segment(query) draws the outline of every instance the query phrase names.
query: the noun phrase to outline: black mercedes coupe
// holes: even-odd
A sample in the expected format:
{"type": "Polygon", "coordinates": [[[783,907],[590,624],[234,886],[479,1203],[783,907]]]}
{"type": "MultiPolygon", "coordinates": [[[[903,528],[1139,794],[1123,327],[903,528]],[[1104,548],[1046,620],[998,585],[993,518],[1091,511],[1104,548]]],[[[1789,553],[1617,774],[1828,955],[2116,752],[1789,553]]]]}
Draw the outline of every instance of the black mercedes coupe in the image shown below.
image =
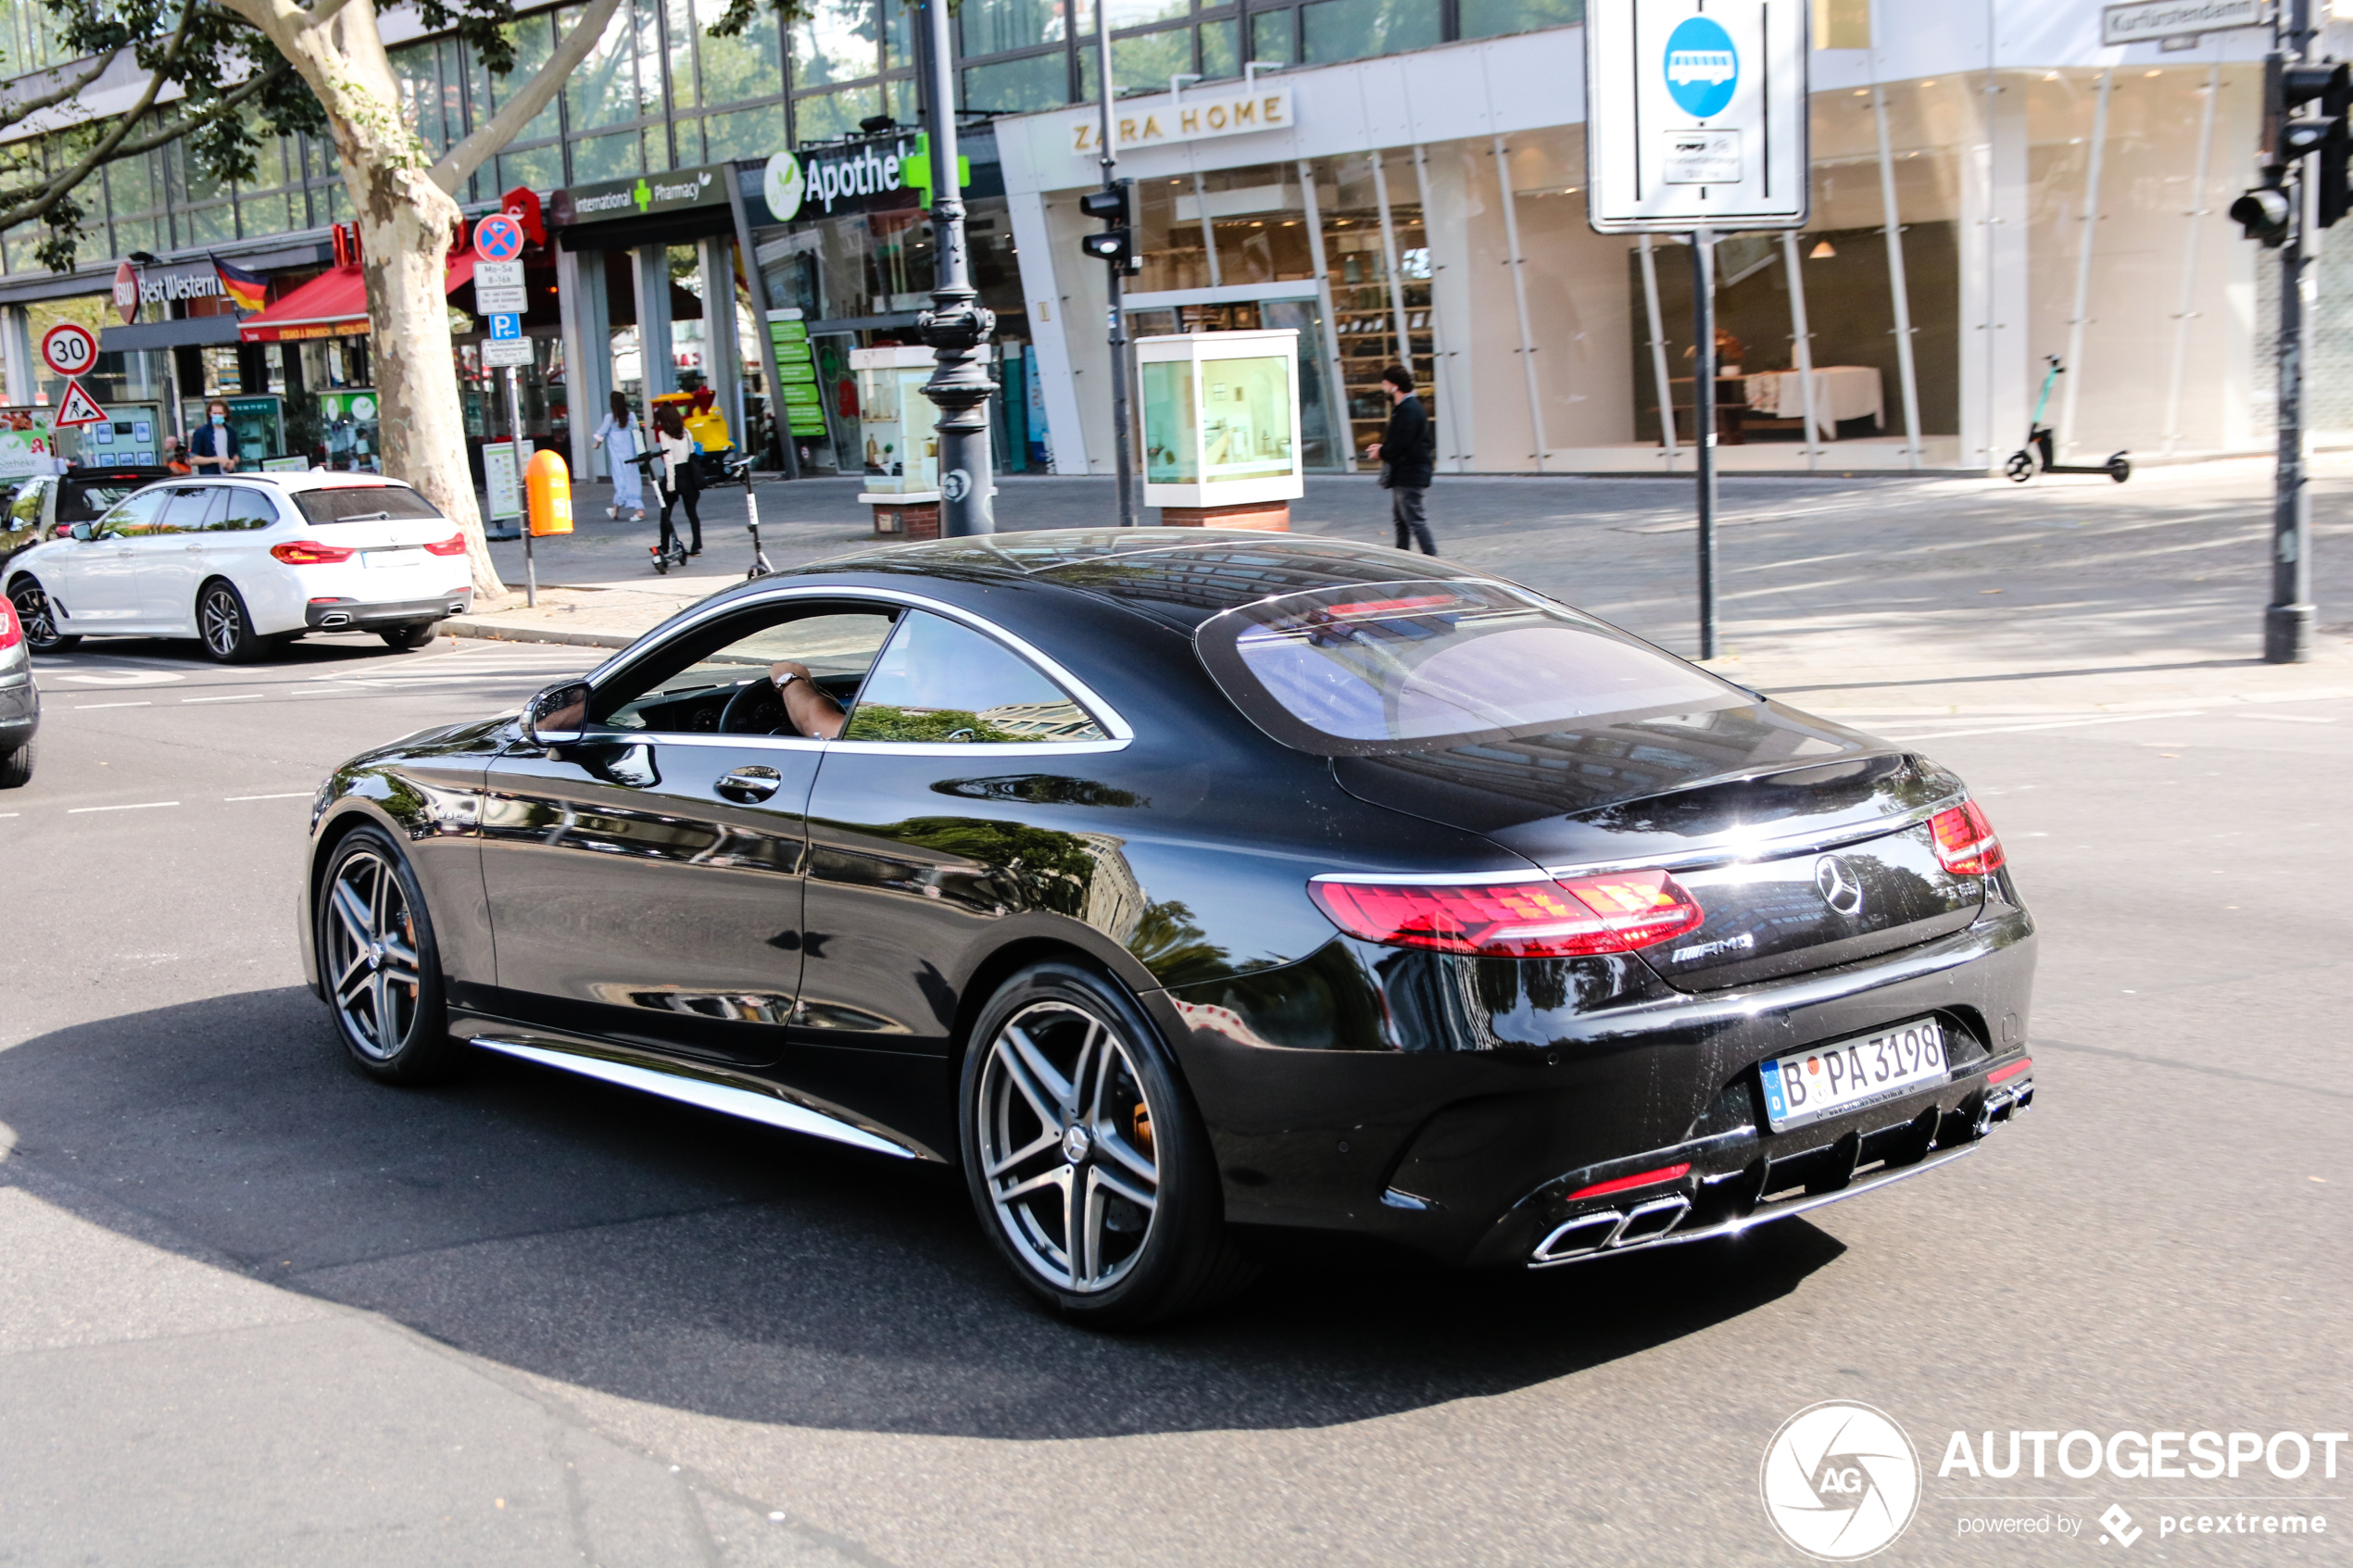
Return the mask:
{"type": "Polygon", "coordinates": [[[748,583],[705,600],[520,712],[414,735],[349,760],[319,791],[300,915],[308,975],[360,1068],[396,1084],[447,1073],[470,1045],[890,1156],[961,1164],[981,1223],[1024,1284],[1075,1320],[1145,1323],[1214,1301],[1304,1231],[1348,1233],[1454,1263],[1543,1267],[1734,1234],[1961,1159],[2033,1097],[2026,1042],[2034,933],[1988,820],[1957,777],[1923,757],[1766,698],[1508,580],[1390,549],[1292,535],[1149,529],[1022,533],[880,548],[748,583]]]}

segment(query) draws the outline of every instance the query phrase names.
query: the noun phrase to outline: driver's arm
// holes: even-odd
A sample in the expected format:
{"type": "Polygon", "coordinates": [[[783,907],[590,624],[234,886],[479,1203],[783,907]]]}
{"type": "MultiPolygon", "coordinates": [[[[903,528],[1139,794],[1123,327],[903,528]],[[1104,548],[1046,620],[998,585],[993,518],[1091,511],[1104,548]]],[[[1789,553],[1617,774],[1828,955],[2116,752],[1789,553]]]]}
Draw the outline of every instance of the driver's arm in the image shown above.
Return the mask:
{"type": "Polygon", "coordinates": [[[776,686],[794,733],[814,738],[838,738],[846,717],[844,710],[815,684],[806,665],[790,660],[778,662],[771,666],[770,678],[776,686]]]}

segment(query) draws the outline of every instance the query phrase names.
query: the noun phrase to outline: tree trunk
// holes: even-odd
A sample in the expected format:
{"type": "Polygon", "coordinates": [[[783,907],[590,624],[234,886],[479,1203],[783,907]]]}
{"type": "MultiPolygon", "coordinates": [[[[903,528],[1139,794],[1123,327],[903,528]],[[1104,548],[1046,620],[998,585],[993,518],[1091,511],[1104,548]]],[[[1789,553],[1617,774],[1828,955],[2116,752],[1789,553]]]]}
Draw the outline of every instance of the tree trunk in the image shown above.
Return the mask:
{"type": "Polygon", "coordinates": [[[374,0],[350,0],[321,24],[296,9],[273,10],[268,0],[225,0],[229,7],[263,31],[312,87],[326,112],[361,237],[371,332],[371,354],[382,413],[380,440],[385,472],[410,483],[460,526],[466,537],[477,604],[496,604],[507,592],[488,554],[471,476],[444,285],[447,254],[462,220],[457,204],[431,177],[432,157],[399,113],[399,94],[381,37],[374,0]]]}

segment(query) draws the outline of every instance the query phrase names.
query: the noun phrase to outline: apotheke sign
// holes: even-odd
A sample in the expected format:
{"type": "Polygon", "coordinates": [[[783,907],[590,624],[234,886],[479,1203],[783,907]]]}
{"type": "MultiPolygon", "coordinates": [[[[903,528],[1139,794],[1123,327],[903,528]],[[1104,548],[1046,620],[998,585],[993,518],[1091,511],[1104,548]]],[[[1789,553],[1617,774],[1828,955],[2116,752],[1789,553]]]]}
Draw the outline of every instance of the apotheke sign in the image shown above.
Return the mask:
{"type": "MultiPolygon", "coordinates": [[[[1131,102],[1118,106],[1115,130],[1117,153],[1265,131],[1293,128],[1291,88],[1253,86],[1233,91],[1193,93],[1146,107],[1131,102]]],[[[1100,156],[1100,112],[1074,115],[1066,121],[1072,155],[1092,158],[1100,156]]]]}

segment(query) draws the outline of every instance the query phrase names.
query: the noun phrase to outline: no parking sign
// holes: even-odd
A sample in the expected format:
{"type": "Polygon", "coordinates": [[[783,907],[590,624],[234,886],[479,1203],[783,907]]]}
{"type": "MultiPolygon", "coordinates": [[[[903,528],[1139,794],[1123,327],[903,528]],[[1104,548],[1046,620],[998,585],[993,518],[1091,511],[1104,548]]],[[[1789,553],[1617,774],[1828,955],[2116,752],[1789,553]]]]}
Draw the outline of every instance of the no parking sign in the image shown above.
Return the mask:
{"type": "Polygon", "coordinates": [[[490,261],[511,261],[520,257],[525,239],[522,227],[515,219],[503,213],[486,215],[476,223],[473,238],[473,249],[478,258],[490,261]]]}

